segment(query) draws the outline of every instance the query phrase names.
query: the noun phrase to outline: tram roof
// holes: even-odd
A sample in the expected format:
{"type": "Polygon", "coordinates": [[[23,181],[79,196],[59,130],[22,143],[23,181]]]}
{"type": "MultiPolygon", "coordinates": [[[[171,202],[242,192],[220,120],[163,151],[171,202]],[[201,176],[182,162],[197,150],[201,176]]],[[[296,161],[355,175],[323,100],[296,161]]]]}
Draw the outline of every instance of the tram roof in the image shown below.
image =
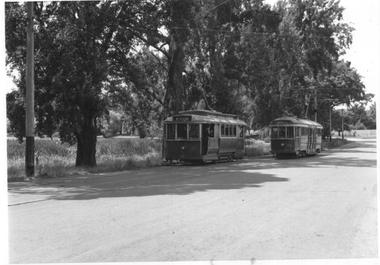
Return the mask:
{"type": "Polygon", "coordinates": [[[223,123],[240,125],[249,126],[243,121],[238,119],[236,115],[231,114],[227,114],[219,112],[204,110],[191,110],[187,111],[182,111],[175,115],[166,119],[165,122],[169,123],[184,122],[207,123],[223,123]]]}
{"type": "Polygon", "coordinates": [[[269,124],[269,126],[283,125],[284,126],[289,125],[287,126],[301,125],[310,126],[319,128],[323,128],[323,126],[317,122],[305,119],[301,119],[296,117],[282,117],[277,119],[276,119],[269,124]]]}

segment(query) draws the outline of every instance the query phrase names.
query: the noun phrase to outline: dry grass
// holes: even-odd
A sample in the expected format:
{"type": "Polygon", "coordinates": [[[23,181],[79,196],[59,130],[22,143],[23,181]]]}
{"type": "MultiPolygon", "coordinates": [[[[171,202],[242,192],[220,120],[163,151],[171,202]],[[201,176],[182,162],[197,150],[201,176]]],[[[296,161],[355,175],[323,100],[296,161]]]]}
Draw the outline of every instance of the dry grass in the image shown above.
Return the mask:
{"type": "MultiPolygon", "coordinates": [[[[76,174],[97,173],[119,171],[136,168],[156,166],[161,164],[161,140],[141,139],[114,139],[99,139],[97,146],[97,167],[91,168],[87,168],[75,167],[76,153],[76,146],[70,146],[66,144],[61,144],[58,140],[44,139],[35,139],[35,176],[41,178],[58,177],[76,174]]],[[[8,139],[7,142],[8,181],[13,181],[25,179],[25,143],[19,144],[17,140],[8,139]]]]}
{"type": "Polygon", "coordinates": [[[245,142],[246,153],[248,157],[257,156],[267,155],[270,154],[270,144],[260,140],[250,139],[246,139],[245,142]]]}

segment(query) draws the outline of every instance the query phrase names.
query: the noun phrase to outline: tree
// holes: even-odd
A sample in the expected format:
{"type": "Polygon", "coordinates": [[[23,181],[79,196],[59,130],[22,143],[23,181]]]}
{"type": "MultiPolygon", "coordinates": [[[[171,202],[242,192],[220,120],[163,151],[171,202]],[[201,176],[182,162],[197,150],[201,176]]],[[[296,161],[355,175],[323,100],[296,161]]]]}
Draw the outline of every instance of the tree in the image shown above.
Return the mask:
{"type": "MultiPolygon", "coordinates": [[[[132,40],[126,35],[121,20],[127,23],[126,14],[133,13],[126,1],[116,5],[114,2],[37,2],[35,6],[35,47],[36,51],[35,62],[36,82],[35,87],[37,111],[37,131],[51,135],[56,127],[59,131],[62,142],[77,143],[77,151],[76,166],[96,166],[95,156],[97,133],[97,120],[106,111],[107,99],[104,92],[106,88],[102,85],[107,79],[109,69],[113,62],[111,55],[116,49],[128,50],[132,40]],[[119,40],[115,35],[119,34],[119,40]]],[[[23,25],[23,19],[25,11],[24,5],[16,3],[6,3],[6,34],[7,64],[12,69],[18,69],[21,77],[17,82],[22,97],[25,93],[25,84],[22,78],[25,74],[25,37],[23,25]]],[[[7,117],[12,120],[11,112],[7,117]]],[[[21,139],[23,134],[19,134],[21,139]]]]}
{"type": "Polygon", "coordinates": [[[374,102],[367,111],[367,117],[366,121],[363,122],[367,129],[376,129],[376,102],[374,102]]]}

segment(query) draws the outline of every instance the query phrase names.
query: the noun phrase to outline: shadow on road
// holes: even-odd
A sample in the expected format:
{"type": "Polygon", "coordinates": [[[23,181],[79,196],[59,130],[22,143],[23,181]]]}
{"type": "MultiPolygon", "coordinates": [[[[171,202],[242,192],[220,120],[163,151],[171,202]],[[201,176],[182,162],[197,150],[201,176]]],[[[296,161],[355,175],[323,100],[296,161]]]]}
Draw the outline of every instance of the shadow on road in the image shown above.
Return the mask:
{"type": "Polygon", "coordinates": [[[235,162],[192,166],[184,165],[179,165],[129,171],[110,174],[105,174],[82,176],[76,176],[58,179],[43,179],[30,182],[9,184],[9,192],[16,196],[42,197],[46,199],[67,200],[87,200],[108,197],[132,197],[166,195],[184,195],[211,190],[221,190],[251,188],[259,188],[270,182],[287,182],[288,178],[279,177],[279,170],[289,168],[298,168],[301,175],[303,168],[338,167],[363,167],[376,168],[377,164],[376,157],[372,154],[377,146],[375,141],[363,141],[359,143],[355,142],[338,149],[328,150],[319,155],[297,159],[276,159],[271,156],[256,158],[250,158],[235,162]],[[268,174],[268,170],[273,170],[273,174],[268,174]]]}
{"type": "Polygon", "coordinates": [[[211,190],[221,190],[251,188],[258,188],[268,182],[274,182],[287,181],[287,178],[276,177],[270,174],[265,174],[258,172],[244,172],[244,170],[239,170],[232,172],[222,167],[190,167],[176,166],[174,167],[165,167],[153,169],[137,170],[133,172],[126,172],[113,176],[91,176],[79,178],[72,178],[59,181],[35,181],[25,188],[10,189],[11,193],[42,195],[48,196],[47,199],[68,200],[84,200],[95,199],[103,197],[134,197],[164,195],[184,195],[211,190]]]}

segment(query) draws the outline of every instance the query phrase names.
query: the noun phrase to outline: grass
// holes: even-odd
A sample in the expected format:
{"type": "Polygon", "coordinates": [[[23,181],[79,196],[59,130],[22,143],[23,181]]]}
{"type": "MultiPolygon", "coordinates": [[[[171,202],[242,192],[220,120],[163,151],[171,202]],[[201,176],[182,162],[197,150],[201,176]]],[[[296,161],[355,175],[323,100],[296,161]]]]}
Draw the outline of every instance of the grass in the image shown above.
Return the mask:
{"type": "MultiPolygon", "coordinates": [[[[69,175],[93,173],[97,173],[121,171],[129,169],[156,166],[161,164],[161,139],[118,139],[108,138],[106,139],[100,138],[97,143],[97,149],[96,156],[97,166],[92,168],[75,167],[76,153],[76,146],[70,146],[67,144],[61,144],[59,140],[43,139],[35,139],[35,176],[39,178],[60,177],[69,175]]],[[[7,142],[8,181],[16,181],[25,179],[25,142],[19,145],[18,140],[8,139],[7,142]]]]}
{"type": "Polygon", "coordinates": [[[266,155],[270,154],[270,143],[265,142],[260,140],[250,139],[246,139],[245,141],[246,155],[249,157],[266,155]]]}
{"type": "MultiPolygon", "coordinates": [[[[161,165],[161,158],[162,144],[161,139],[137,139],[99,138],[97,144],[97,149],[96,156],[97,166],[92,168],[75,167],[76,153],[76,146],[71,146],[67,144],[61,144],[58,139],[35,139],[35,176],[38,178],[48,178],[82,174],[113,172],[137,168],[153,167],[161,165]]],[[[26,179],[25,174],[25,142],[19,145],[18,140],[8,139],[7,142],[8,181],[17,181],[26,179]]],[[[246,153],[248,157],[270,155],[270,144],[265,141],[250,139],[245,139],[246,153]]],[[[323,141],[322,146],[325,150],[337,147],[346,144],[348,140],[332,139],[332,141],[323,141]]]]}
{"type": "Polygon", "coordinates": [[[327,150],[331,149],[344,145],[348,143],[348,140],[346,139],[336,138],[332,138],[331,141],[327,140],[323,140],[322,143],[322,148],[323,150],[327,150]]]}

